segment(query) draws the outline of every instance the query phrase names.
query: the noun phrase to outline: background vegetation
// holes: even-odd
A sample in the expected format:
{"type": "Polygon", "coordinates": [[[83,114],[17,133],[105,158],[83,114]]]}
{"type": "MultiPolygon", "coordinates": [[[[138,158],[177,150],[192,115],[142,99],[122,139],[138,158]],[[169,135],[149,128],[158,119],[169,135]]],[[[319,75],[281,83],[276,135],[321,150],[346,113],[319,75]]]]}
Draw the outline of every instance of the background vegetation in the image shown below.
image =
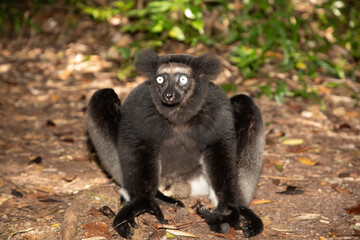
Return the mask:
{"type": "MultiPolygon", "coordinates": [[[[120,208],[118,188],[97,166],[96,155],[89,148],[86,118],[89,101],[95,90],[112,87],[122,101],[144,78],[134,74],[133,63],[136,52],[145,48],[154,48],[160,53],[181,53],[197,55],[209,52],[216,54],[223,62],[224,70],[215,82],[231,95],[245,92],[253,97],[260,108],[266,125],[265,134],[266,139],[263,169],[255,198],[251,208],[261,216],[265,225],[264,233],[251,240],[304,239],[358,239],[360,234],[359,202],[360,196],[360,137],[359,0],[251,0],[207,1],[183,0],[161,1],[138,0],[134,1],[90,0],[0,0],[0,239],[86,239],[95,235],[121,239],[112,227],[112,219],[97,210],[109,208],[115,212],[120,208]]],[[[204,221],[190,211],[177,211],[173,206],[163,205],[162,209],[167,220],[184,231],[197,235],[201,239],[211,239],[216,237],[204,221]]],[[[162,237],[165,231],[156,229],[156,219],[146,214],[135,220],[141,227],[134,232],[137,239],[162,237]]],[[[241,231],[230,231],[226,238],[243,237],[241,231]]],[[[193,206],[198,198],[182,199],[187,207],[193,206]]],[[[204,196],[204,204],[211,206],[209,200],[204,196]]]]}
{"type": "MultiPolygon", "coordinates": [[[[275,78],[271,81],[259,85],[260,93],[281,102],[285,96],[300,96],[304,98],[317,98],[317,89],[310,85],[319,82],[319,75],[324,75],[337,79],[348,79],[359,82],[360,38],[360,20],[359,16],[360,2],[356,0],[299,0],[295,1],[279,0],[240,1],[212,0],[203,1],[195,0],[152,1],[130,0],[121,1],[91,0],[66,0],[62,6],[80,14],[87,14],[96,22],[107,22],[118,27],[118,31],[131,34],[134,38],[127,47],[114,46],[121,55],[123,61],[117,75],[120,80],[126,79],[132,72],[133,59],[137,50],[150,47],[156,49],[175,41],[192,47],[202,44],[214,49],[227,58],[231,63],[239,68],[243,80],[262,77],[273,78],[263,66],[270,66],[281,72],[291,72],[297,87],[290,86],[285,82],[275,78]]],[[[0,3],[0,29],[3,35],[10,32],[16,35],[27,33],[40,34],[42,29],[32,20],[33,15],[45,7],[52,7],[56,2],[51,0],[16,1],[5,0],[0,3]]],[[[341,82],[332,81],[324,83],[328,88],[341,87],[341,82]]],[[[237,84],[229,83],[223,86],[225,90],[236,90],[237,84]]],[[[75,26],[79,22],[69,19],[70,26],[75,26]]],[[[359,99],[358,93],[354,92],[351,97],[359,99]]]]}

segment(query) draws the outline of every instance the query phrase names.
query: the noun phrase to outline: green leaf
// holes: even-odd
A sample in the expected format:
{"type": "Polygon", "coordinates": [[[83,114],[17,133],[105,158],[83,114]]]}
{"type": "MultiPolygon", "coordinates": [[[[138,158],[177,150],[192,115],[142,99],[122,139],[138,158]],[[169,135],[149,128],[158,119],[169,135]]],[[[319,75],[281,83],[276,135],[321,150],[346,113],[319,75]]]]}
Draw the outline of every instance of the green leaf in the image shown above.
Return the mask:
{"type": "Polygon", "coordinates": [[[84,57],[83,62],[88,62],[86,61],[90,60],[90,55],[88,54],[87,53],[84,57]]]}
{"type": "Polygon", "coordinates": [[[304,70],[306,69],[306,64],[304,62],[298,61],[300,62],[297,62],[295,66],[297,69],[304,70]]]}
{"type": "Polygon", "coordinates": [[[192,20],[197,19],[201,19],[202,17],[202,11],[200,7],[198,6],[192,6],[188,7],[184,10],[184,14],[187,18],[192,20]]]}
{"type": "Polygon", "coordinates": [[[180,41],[184,41],[185,40],[185,36],[183,30],[177,26],[175,26],[169,31],[168,35],[171,37],[176,39],[180,41]]]}
{"type": "Polygon", "coordinates": [[[198,30],[200,34],[203,34],[204,32],[203,27],[204,29],[204,23],[201,19],[197,19],[193,21],[191,21],[191,25],[194,29],[198,30]]]}
{"type": "Polygon", "coordinates": [[[127,65],[119,69],[118,68],[117,75],[117,76],[119,80],[123,80],[127,79],[127,78],[130,74],[132,70],[132,65],[130,64],[131,65],[127,65]]]}
{"type": "Polygon", "coordinates": [[[172,2],[168,1],[153,1],[148,4],[146,8],[151,12],[154,13],[162,13],[166,12],[170,9],[173,4],[172,2]]]}
{"type": "Polygon", "coordinates": [[[167,238],[176,238],[176,236],[172,234],[167,232],[166,234],[167,238]]]}
{"type": "Polygon", "coordinates": [[[324,85],[327,87],[332,88],[345,87],[346,85],[347,84],[336,82],[328,82],[324,85]]]}
{"type": "Polygon", "coordinates": [[[159,21],[151,27],[151,32],[158,33],[162,32],[164,30],[164,26],[163,22],[159,21]]]}
{"type": "Polygon", "coordinates": [[[288,90],[286,83],[282,82],[278,82],[277,85],[278,85],[274,93],[274,98],[276,102],[281,103],[283,102],[283,98],[286,96],[291,96],[294,94],[288,90]]]}
{"type": "Polygon", "coordinates": [[[269,126],[275,123],[274,121],[269,121],[264,124],[267,126],[269,126]]]}
{"type": "Polygon", "coordinates": [[[163,45],[163,42],[159,40],[149,40],[151,41],[147,41],[145,44],[144,48],[154,48],[159,47],[163,45]]]}
{"type": "Polygon", "coordinates": [[[130,53],[131,53],[129,49],[127,48],[121,47],[117,47],[117,49],[121,55],[123,59],[128,59],[130,57],[130,53]]]}
{"type": "Polygon", "coordinates": [[[261,86],[260,88],[263,94],[265,94],[267,97],[272,98],[273,98],[273,92],[272,94],[270,86],[266,85],[267,86],[261,86]]]}
{"type": "Polygon", "coordinates": [[[235,91],[233,92],[237,91],[237,87],[236,84],[232,83],[229,83],[222,86],[223,91],[228,92],[235,91]]]}

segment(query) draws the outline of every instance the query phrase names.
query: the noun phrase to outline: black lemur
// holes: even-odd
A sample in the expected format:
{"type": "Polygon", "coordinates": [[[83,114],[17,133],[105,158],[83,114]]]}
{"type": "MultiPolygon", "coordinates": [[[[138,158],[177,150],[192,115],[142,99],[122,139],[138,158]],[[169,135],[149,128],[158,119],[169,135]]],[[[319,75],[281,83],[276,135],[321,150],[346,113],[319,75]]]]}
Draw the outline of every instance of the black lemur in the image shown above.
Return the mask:
{"type": "Polygon", "coordinates": [[[154,214],[159,222],[164,223],[165,219],[156,198],[183,206],[183,202],[164,195],[158,190],[162,180],[180,179],[190,185],[190,195],[208,195],[216,208],[207,210],[201,203],[197,204],[197,211],[208,223],[212,231],[225,232],[231,227],[242,229],[245,236],[249,237],[259,234],[263,228],[262,220],[248,207],[255,192],[262,166],[264,143],[264,128],[260,110],[247,95],[237,95],[229,99],[222,90],[211,82],[221,72],[222,68],[220,60],[208,54],[197,57],[186,55],[157,55],[153,50],[146,50],[139,55],[135,64],[137,71],[145,75],[147,80],[135,88],[122,103],[112,89],[103,89],[96,92],[90,100],[88,122],[89,134],[105,169],[121,187],[120,193],[126,202],[115,218],[113,226],[122,237],[131,238],[133,232],[132,227],[137,227],[134,217],[146,212],[154,214]]]}

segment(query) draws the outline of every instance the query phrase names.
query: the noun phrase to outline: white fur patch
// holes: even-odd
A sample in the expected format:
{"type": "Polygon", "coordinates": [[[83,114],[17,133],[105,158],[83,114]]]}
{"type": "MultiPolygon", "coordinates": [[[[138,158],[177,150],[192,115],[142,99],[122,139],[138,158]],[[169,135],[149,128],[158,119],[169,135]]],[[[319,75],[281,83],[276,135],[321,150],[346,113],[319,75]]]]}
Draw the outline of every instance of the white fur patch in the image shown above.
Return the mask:
{"type": "Polygon", "coordinates": [[[218,204],[218,199],[216,195],[214,190],[212,190],[214,189],[210,187],[209,190],[209,198],[212,202],[215,208],[218,204]]]}
{"type": "Polygon", "coordinates": [[[214,206],[216,207],[218,203],[218,200],[215,193],[213,189],[208,182],[204,175],[200,175],[200,176],[190,181],[189,182],[189,183],[191,187],[191,196],[201,196],[208,195],[214,206]]]}
{"type": "Polygon", "coordinates": [[[158,70],[158,74],[169,73],[167,74],[182,73],[189,75],[191,74],[191,70],[190,67],[181,65],[174,63],[165,64],[160,66],[158,70]]]}
{"type": "Polygon", "coordinates": [[[198,196],[205,195],[209,195],[209,189],[210,187],[206,179],[203,175],[200,175],[200,176],[188,182],[191,186],[191,196],[198,196]]]}
{"type": "Polygon", "coordinates": [[[124,201],[130,201],[130,196],[128,192],[125,188],[120,188],[119,192],[121,196],[126,200],[124,201]]]}

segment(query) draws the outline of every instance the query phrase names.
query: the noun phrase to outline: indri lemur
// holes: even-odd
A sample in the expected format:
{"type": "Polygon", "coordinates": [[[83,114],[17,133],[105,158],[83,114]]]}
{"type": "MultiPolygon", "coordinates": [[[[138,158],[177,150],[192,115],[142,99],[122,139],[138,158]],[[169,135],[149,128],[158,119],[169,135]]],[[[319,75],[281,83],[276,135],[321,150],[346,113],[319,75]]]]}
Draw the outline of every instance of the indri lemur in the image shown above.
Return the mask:
{"type": "Polygon", "coordinates": [[[208,194],[216,209],[207,209],[201,204],[197,204],[197,211],[206,221],[212,230],[220,232],[228,231],[229,227],[242,228],[244,235],[250,237],[260,233],[263,228],[262,220],[248,207],[255,191],[262,165],[264,142],[264,132],[261,113],[250,97],[243,95],[236,95],[229,100],[222,90],[211,82],[221,71],[221,61],[215,57],[207,54],[196,57],[188,55],[157,55],[153,50],[146,50],[139,55],[136,62],[136,70],[147,77],[146,81],[134,89],[122,103],[112,89],[103,89],[96,92],[90,99],[88,123],[90,136],[105,169],[121,187],[120,193],[126,202],[115,218],[113,226],[122,237],[131,238],[133,232],[132,227],[137,227],[134,217],[146,212],[154,214],[159,222],[164,223],[165,219],[156,199],[184,206],[182,202],[161,193],[158,189],[163,179],[178,179],[189,183],[191,196],[208,194]]]}

